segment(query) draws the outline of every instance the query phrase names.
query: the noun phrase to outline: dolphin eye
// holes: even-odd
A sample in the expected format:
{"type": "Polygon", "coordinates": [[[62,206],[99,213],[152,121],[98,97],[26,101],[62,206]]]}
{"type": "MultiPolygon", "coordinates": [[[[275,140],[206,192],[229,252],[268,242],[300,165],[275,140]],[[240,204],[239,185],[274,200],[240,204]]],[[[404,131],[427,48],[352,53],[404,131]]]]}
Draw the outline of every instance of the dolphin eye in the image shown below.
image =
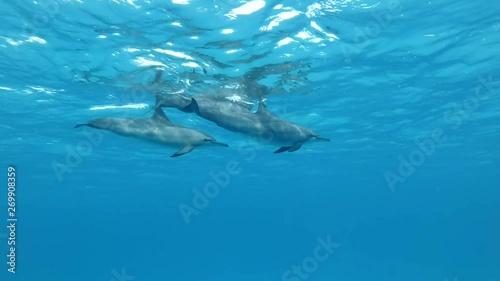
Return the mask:
{"type": "Polygon", "coordinates": [[[210,139],[204,139],[205,142],[212,142],[212,140],[210,139]]]}

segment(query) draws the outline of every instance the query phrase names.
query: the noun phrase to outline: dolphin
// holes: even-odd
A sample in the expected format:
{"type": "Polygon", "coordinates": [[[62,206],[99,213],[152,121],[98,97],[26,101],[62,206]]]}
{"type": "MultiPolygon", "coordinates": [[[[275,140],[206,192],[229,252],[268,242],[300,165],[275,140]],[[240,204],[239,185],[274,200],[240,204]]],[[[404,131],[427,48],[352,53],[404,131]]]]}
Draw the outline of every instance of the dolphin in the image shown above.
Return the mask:
{"type": "MultiPolygon", "coordinates": [[[[329,142],[329,139],[320,137],[317,133],[309,129],[286,120],[275,117],[269,111],[264,103],[260,100],[258,109],[255,113],[251,112],[249,108],[230,101],[217,98],[211,98],[207,95],[197,97],[192,97],[189,105],[178,109],[187,112],[193,112],[201,117],[210,121],[227,130],[244,134],[249,135],[264,143],[268,143],[281,146],[273,153],[292,152],[297,151],[306,142],[312,140],[325,141],[329,142]]],[[[161,102],[156,105],[162,106],[161,102]]]]}
{"type": "Polygon", "coordinates": [[[273,116],[269,111],[266,105],[261,101],[259,101],[259,106],[257,112],[255,113],[263,127],[259,133],[261,137],[265,137],[265,141],[282,146],[273,153],[281,153],[286,151],[291,152],[297,151],[305,143],[312,140],[330,142],[330,139],[321,137],[316,133],[310,129],[283,119],[273,116]]]}
{"type": "Polygon", "coordinates": [[[199,131],[189,128],[176,125],[170,121],[161,108],[157,108],[151,118],[143,118],[139,119],[131,118],[103,118],[90,121],[84,124],[77,124],[74,128],[85,126],[103,130],[107,130],[122,136],[133,137],[145,140],[173,148],[180,149],[170,157],[177,157],[191,152],[195,147],[211,145],[228,147],[228,145],[223,143],[218,142],[212,137],[199,131]]]}

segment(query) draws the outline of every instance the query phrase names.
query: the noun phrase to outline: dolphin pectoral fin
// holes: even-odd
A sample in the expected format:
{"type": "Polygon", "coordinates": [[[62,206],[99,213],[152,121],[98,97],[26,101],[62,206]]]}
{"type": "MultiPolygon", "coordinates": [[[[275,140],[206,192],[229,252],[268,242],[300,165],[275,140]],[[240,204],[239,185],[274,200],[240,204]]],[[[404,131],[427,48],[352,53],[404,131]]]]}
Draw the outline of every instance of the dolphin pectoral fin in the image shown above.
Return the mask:
{"type": "Polygon", "coordinates": [[[286,151],[291,152],[293,152],[301,148],[301,147],[303,143],[301,142],[297,142],[293,144],[291,145],[293,146],[286,146],[282,147],[275,151],[273,152],[276,153],[281,153],[286,151]]]}
{"type": "Polygon", "coordinates": [[[299,142],[297,142],[293,144],[288,151],[289,152],[293,152],[301,148],[301,147],[303,143],[299,142]]]}
{"type": "Polygon", "coordinates": [[[194,149],[194,146],[190,145],[186,146],[169,157],[177,157],[181,156],[190,152],[194,149]]]}
{"type": "Polygon", "coordinates": [[[76,128],[84,126],[88,126],[90,124],[78,124],[73,127],[76,128]]]}
{"type": "Polygon", "coordinates": [[[275,151],[273,152],[276,153],[281,153],[287,151],[292,147],[290,146],[284,146],[286,147],[282,147],[275,151]]]}

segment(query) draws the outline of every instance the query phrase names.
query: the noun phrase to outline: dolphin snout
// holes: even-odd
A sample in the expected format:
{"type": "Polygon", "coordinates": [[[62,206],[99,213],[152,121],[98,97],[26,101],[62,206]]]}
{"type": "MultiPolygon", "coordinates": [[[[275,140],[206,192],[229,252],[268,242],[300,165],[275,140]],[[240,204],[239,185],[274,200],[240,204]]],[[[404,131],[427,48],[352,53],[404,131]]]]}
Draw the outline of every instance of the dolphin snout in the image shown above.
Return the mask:
{"type": "Polygon", "coordinates": [[[316,140],[321,141],[328,142],[332,141],[328,138],[325,138],[317,136],[316,137],[315,136],[316,140]]]}
{"type": "Polygon", "coordinates": [[[207,144],[218,146],[228,147],[230,146],[224,143],[219,142],[214,139],[206,139],[205,141],[209,143],[207,144]]]}
{"type": "Polygon", "coordinates": [[[218,141],[215,141],[211,142],[211,143],[217,146],[229,147],[229,145],[224,143],[216,142],[218,141]]]}

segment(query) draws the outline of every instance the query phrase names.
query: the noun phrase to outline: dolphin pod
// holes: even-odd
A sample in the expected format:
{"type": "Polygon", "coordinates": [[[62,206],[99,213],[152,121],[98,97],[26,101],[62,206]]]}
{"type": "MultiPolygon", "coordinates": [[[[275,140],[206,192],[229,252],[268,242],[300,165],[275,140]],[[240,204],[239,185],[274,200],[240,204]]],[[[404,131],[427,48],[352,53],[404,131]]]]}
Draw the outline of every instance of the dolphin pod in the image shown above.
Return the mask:
{"type": "Polygon", "coordinates": [[[129,118],[103,118],[90,121],[88,123],[75,125],[75,128],[85,126],[110,131],[119,135],[138,138],[172,148],[180,149],[170,157],[177,157],[190,152],[196,147],[201,146],[221,146],[228,147],[227,144],[217,142],[214,138],[206,134],[196,130],[176,125],[170,121],[161,108],[156,108],[154,115],[150,118],[143,118],[139,119],[129,118]]]}
{"type": "Polygon", "coordinates": [[[329,142],[329,139],[320,137],[317,133],[309,129],[286,120],[281,119],[272,115],[261,100],[257,112],[252,113],[248,105],[235,102],[220,96],[202,95],[194,97],[190,97],[180,94],[168,95],[157,95],[155,108],[170,107],[174,107],[184,112],[193,113],[216,124],[221,127],[231,131],[245,134],[255,138],[262,142],[281,146],[273,153],[292,152],[298,150],[305,143],[312,140],[329,142]]]}
{"type": "MultiPolygon", "coordinates": [[[[229,146],[226,144],[218,142],[211,136],[197,130],[173,124],[164,113],[162,108],[174,108],[187,113],[193,113],[220,126],[226,130],[247,135],[256,139],[261,142],[280,146],[274,153],[291,152],[299,150],[304,143],[312,141],[330,141],[330,139],[321,137],[310,129],[272,115],[264,103],[259,101],[256,113],[251,111],[253,104],[238,100],[230,100],[224,96],[207,94],[194,96],[189,96],[185,94],[156,94],[156,102],[153,117],[137,119],[131,118],[103,118],[90,121],[84,124],[79,124],[74,127],[87,126],[98,129],[110,131],[119,135],[137,138],[179,150],[170,157],[177,157],[191,152],[195,147],[204,146],[229,146]]],[[[161,76],[162,72],[158,72],[153,83],[157,84],[161,82],[161,76]]]]}

